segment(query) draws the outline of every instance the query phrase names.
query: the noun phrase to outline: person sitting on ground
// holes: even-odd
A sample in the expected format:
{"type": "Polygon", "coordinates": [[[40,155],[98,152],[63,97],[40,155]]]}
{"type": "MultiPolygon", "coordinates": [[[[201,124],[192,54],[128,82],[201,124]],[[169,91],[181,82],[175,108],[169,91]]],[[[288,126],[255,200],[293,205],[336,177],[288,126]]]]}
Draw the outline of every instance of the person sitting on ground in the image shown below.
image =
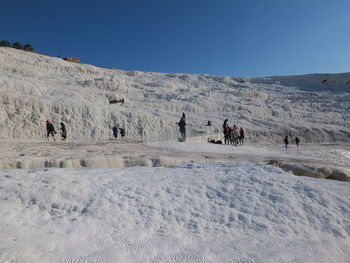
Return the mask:
{"type": "Polygon", "coordinates": [[[208,137],[208,141],[209,143],[218,144],[222,144],[222,141],[220,140],[215,141],[214,139],[209,139],[208,137]]]}
{"type": "Polygon", "coordinates": [[[55,142],[55,134],[58,132],[56,132],[54,127],[52,123],[48,120],[47,119],[46,123],[47,137],[48,142],[49,140],[49,139],[50,134],[53,138],[55,142]]]}
{"type": "Polygon", "coordinates": [[[62,122],[60,123],[61,127],[60,129],[61,133],[62,139],[64,141],[66,141],[67,136],[67,132],[65,124],[62,122]]]}

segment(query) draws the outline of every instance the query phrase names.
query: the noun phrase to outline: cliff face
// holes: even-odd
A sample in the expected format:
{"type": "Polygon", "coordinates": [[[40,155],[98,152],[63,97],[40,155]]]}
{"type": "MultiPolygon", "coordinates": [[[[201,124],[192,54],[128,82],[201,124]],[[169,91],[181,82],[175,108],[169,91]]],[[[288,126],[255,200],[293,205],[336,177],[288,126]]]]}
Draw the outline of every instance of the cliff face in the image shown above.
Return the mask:
{"type": "Polygon", "coordinates": [[[105,140],[112,136],[111,128],[116,124],[125,128],[128,136],[136,139],[159,140],[178,137],[177,123],[184,111],[186,115],[187,129],[188,136],[221,133],[222,122],[225,118],[229,118],[229,125],[243,126],[247,131],[248,138],[252,140],[281,142],[284,135],[299,135],[303,141],[312,142],[350,141],[350,87],[348,83],[350,74],[323,74],[299,76],[247,79],[219,76],[179,74],[151,73],[105,69],[89,65],[71,63],[58,58],[54,58],[10,48],[0,48],[0,138],[45,139],[45,120],[53,120],[57,130],[61,121],[66,122],[69,140],[105,140]],[[112,101],[119,101],[124,99],[124,103],[109,104],[112,101]],[[206,126],[209,119],[213,126],[206,126]]]}

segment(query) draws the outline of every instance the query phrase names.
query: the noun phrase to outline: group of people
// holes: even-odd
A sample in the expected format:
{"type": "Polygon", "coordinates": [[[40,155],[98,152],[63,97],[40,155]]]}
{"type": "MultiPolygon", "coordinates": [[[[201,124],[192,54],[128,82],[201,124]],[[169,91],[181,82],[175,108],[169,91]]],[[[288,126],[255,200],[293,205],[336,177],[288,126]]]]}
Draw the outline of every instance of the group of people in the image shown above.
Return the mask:
{"type": "MultiPolygon", "coordinates": [[[[228,124],[228,119],[225,119],[223,125],[224,143],[230,145],[243,146],[244,142],[245,134],[243,127],[238,128],[235,124],[232,128],[228,124]]],[[[186,139],[186,124],[185,113],[183,113],[181,118],[179,122],[177,122],[181,136],[178,141],[184,142],[186,139]]],[[[57,133],[53,124],[51,121],[47,120],[46,122],[47,140],[49,141],[50,136],[52,136],[54,141],[56,141],[55,136],[57,133]]],[[[112,129],[114,139],[117,139],[119,131],[121,137],[125,136],[125,128],[120,128],[115,124],[112,129]]],[[[65,124],[62,122],[60,122],[60,133],[64,142],[67,138],[67,130],[65,124]]],[[[289,140],[287,134],[284,139],[284,143],[286,148],[288,148],[289,140]]],[[[298,148],[300,141],[299,137],[295,137],[295,142],[298,148]]],[[[222,144],[221,139],[220,141],[210,140],[208,138],[208,142],[214,143],[218,143],[222,144]]]]}
{"type": "Polygon", "coordinates": [[[224,123],[223,124],[224,143],[229,145],[233,145],[238,146],[238,145],[243,146],[244,142],[245,133],[242,126],[238,129],[239,128],[235,125],[232,126],[234,127],[230,127],[228,124],[228,119],[225,119],[224,123]]]}
{"type": "MultiPolygon", "coordinates": [[[[48,141],[50,140],[50,136],[52,137],[54,141],[56,141],[55,134],[57,134],[57,132],[52,122],[48,120],[46,122],[47,139],[48,141]]],[[[114,125],[112,129],[114,139],[117,139],[118,135],[118,130],[119,132],[121,137],[124,137],[125,135],[125,130],[124,128],[120,128],[116,125],[114,125]]],[[[60,132],[63,141],[66,141],[67,137],[67,130],[65,124],[62,122],[60,122],[60,132]]]]}
{"type": "MultiPolygon", "coordinates": [[[[239,145],[243,147],[245,134],[242,127],[241,126],[239,130],[234,124],[232,128],[227,124],[228,120],[227,118],[224,122],[223,127],[225,142],[225,144],[231,144],[237,146],[239,145]]],[[[181,118],[179,122],[177,122],[181,136],[181,138],[179,138],[179,141],[184,142],[186,139],[186,120],[185,113],[183,113],[181,118]]],[[[222,144],[221,140],[217,141],[208,139],[208,142],[213,143],[222,144]]],[[[209,121],[207,126],[211,126],[211,122],[209,121]]]]}
{"type": "Polygon", "coordinates": [[[118,134],[118,130],[119,130],[121,138],[122,137],[126,136],[125,135],[125,128],[120,128],[116,125],[114,125],[112,129],[113,135],[115,140],[116,138],[117,140],[118,134]]]}
{"type": "MultiPolygon", "coordinates": [[[[55,136],[56,133],[57,135],[57,131],[56,131],[54,126],[52,122],[48,120],[46,122],[47,140],[49,141],[50,136],[52,136],[54,141],[56,141],[55,136]]],[[[62,122],[60,122],[60,133],[62,137],[62,140],[65,141],[67,137],[67,132],[65,124],[62,122]]]]}
{"type": "MultiPolygon", "coordinates": [[[[286,148],[288,148],[289,140],[287,134],[284,139],[284,143],[286,148]]],[[[295,142],[298,148],[300,141],[301,140],[297,137],[295,137],[295,142]]]]}
{"type": "MultiPolygon", "coordinates": [[[[57,132],[52,122],[48,120],[46,122],[47,139],[48,141],[50,140],[50,136],[52,137],[54,141],[56,141],[55,134],[56,136],[57,132]]],[[[114,139],[117,139],[118,135],[118,131],[119,132],[121,137],[124,137],[125,135],[125,128],[120,128],[116,125],[114,125],[112,129],[114,139]]],[[[65,124],[62,122],[60,122],[60,132],[63,141],[66,141],[67,137],[67,130],[65,124]]]]}
{"type": "MultiPolygon", "coordinates": [[[[227,145],[243,146],[244,142],[245,134],[243,127],[238,128],[235,124],[231,128],[228,124],[228,119],[225,119],[224,123],[223,124],[224,144],[227,145]]],[[[177,122],[181,136],[181,138],[179,138],[179,141],[184,142],[186,139],[186,128],[185,113],[183,113],[181,118],[179,122],[177,122]]],[[[221,139],[217,141],[212,139],[208,139],[209,144],[210,143],[219,144],[223,144],[221,139]]],[[[289,140],[287,134],[284,139],[284,143],[286,148],[288,148],[289,140]]],[[[297,137],[295,137],[295,143],[297,147],[299,147],[300,139],[297,137]]],[[[211,126],[211,122],[209,120],[208,122],[208,126],[211,126]]]]}

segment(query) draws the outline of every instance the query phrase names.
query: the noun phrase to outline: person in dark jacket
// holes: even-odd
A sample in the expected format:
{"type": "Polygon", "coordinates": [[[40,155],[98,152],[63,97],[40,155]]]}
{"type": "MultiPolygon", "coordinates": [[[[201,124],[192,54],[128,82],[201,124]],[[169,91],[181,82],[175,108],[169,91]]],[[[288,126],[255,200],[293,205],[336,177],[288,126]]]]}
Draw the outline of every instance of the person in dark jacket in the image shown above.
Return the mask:
{"type": "Polygon", "coordinates": [[[119,128],[121,137],[125,137],[125,128],[119,128]]]}
{"type": "Polygon", "coordinates": [[[242,146],[243,146],[244,142],[244,138],[245,136],[244,131],[242,127],[240,127],[239,134],[239,145],[242,146]]]}
{"type": "Polygon", "coordinates": [[[223,130],[225,134],[225,130],[229,128],[229,126],[227,122],[228,122],[228,118],[227,120],[226,118],[223,124],[223,130]]]}
{"type": "Polygon", "coordinates": [[[181,122],[176,123],[179,125],[179,129],[182,139],[181,137],[183,143],[186,139],[186,123],[184,119],[182,117],[180,121],[181,122]]]}
{"type": "Polygon", "coordinates": [[[116,138],[117,140],[118,132],[118,127],[119,126],[115,125],[114,126],[112,129],[113,135],[115,140],[116,138]]]}
{"type": "Polygon", "coordinates": [[[295,139],[295,142],[297,146],[297,148],[300,142],[300,140],[297,136],[295,139]]]}
{"type": "Polygon", "coordinates": [[[230,132],[230,128],[227,122],[228,122],[228,118],[227,120],[226,118],[223,124],[223,128],[224,140],[225,144],[229,144],[230,142],[229,143],[230,132]]]}
{"type": "Polygon", "coordinates": [[[285,145],[286,149],[289,143],[287,134],[284,139],[284,140],[285,145]]]}
{"type": "Polygon", "coordinates": [[[60,129],[61,133],[62,139],[64,141],[66,141],[67,136],[67,132],[65,124],[62,122],[60,123],[61,127],[60,129]]]}
{"type": "Polygon", "coordinates": [[[54,139],[55,142],[55,134],[58,132],[56,132],[54,127],[52,123],[52,121],[51,123],[48,119],[46,122],[47,138],[48,142],[49,140],[49,136],[51,135],[54,139]]]}

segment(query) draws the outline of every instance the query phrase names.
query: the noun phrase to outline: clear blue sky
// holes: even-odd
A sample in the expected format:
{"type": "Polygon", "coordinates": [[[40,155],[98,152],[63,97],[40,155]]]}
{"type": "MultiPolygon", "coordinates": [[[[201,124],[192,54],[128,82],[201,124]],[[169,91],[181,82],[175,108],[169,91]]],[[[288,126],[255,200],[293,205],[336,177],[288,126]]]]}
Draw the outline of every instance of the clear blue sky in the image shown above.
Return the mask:
{"type": "Polygon", "coordinates": [[[2,1],[0,8],[0,40],[18,41],[24,44],[29,42],[38,51],[52,55],[80,57],[83,63],[134,70],[162,72],[201,73],[215,75],[246,76],[289,75],[296,74],[350,72],[350,0],[185,0],[83,0],[25,0],[16,1],[2,1]]]}

